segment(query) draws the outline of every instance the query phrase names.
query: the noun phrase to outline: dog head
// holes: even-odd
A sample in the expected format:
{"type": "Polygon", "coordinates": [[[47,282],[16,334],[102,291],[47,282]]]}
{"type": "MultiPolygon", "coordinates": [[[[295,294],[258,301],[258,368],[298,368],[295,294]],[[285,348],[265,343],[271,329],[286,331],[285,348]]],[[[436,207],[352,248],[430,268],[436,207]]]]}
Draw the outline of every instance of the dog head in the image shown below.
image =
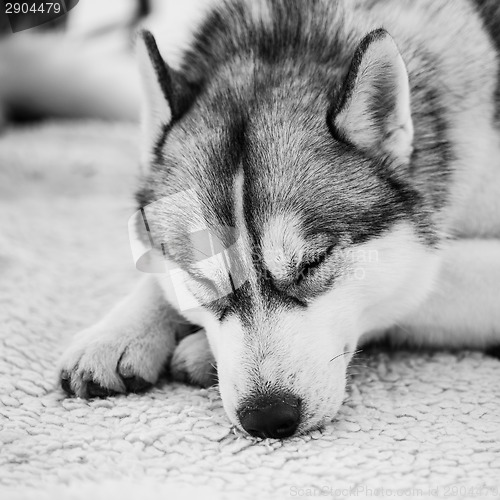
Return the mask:
{"type": "Polygon", "coordinates": [[[431,286],[435,259],[429,219],[422,218],[422,197],[410,182],[409,167],[414,140],[407,69],[394,42],[384,30],[374,31],[361,40],[347,68],[315,68],[263,62],[241,56],[231,64],[219,64],[217,76],[201,83],[169,68],[161,57],[151,34],[143,32],[138,43],[146,89],[144,156],[149,172],[137,199],[147,214],[149,236],[155,251],[181,274],[176,288],[162,275],[158,275],[168,297],[179,305],[179,293],[183,298],[183,312],[189,320],[204,326],[216,360],[222,401],[232,423],[256,436],[284,437],[319,427],[335,415],[344,399],[347,368],[362,334],[390,326],[419,303],[431,286]],[[205,248],[194,236],[208,230],[211,236],[205,248]],[[225,251],[213,252],[214,243],[225,251]]]}

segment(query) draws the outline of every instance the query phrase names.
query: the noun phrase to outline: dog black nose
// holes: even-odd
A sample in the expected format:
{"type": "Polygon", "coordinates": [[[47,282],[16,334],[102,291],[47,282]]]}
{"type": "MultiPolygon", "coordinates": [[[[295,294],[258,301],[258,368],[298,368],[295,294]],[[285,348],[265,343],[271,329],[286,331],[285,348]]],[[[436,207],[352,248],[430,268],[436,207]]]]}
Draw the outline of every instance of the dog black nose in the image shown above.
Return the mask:
{"type": "Polygon", "coordinates": [[[249,401],[240,408],[237,413],[242,426],[250,435],[263,438],[285,438],[294,434],[300,422],[300,403],[299,399],[293,396],[286,396],[284,397],[260,397],[253,400],[249,401]]]}

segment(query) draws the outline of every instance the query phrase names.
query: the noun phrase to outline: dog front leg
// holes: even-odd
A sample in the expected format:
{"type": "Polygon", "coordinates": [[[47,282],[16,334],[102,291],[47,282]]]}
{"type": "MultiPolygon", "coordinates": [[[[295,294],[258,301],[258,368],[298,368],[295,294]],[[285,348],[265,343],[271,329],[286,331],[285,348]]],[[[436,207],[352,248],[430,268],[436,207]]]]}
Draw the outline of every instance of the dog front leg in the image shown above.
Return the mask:
{"type": "Polygon", "coordinates": [[[156,382],[164,367],[169,360],[175,348],[175,335],[179,328],[188,327],[186,321],[167,303],[161,290],[154,277],[146,276],[135,290],[115,307],[100,321],[91,327],[80,332],[63,355],[60,365],[60,384],[67,393],[81,397],[103,397],[117,393],[136,392],[146,389],[156,382]]]}

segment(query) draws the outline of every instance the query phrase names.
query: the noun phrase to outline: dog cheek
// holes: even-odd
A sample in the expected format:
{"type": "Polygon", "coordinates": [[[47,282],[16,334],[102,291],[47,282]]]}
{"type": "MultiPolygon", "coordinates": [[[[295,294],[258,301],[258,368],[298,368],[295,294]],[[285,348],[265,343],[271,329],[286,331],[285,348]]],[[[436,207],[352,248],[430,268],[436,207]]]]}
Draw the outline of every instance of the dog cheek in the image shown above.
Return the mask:
{"type": "Polygon", "coordinates": [[[294,315],[287,318],[283,322],[280,329],[284,336],[276,342],[268,359],[264,360],[261,372],[263,379],[269,381],[278,378],[291,390],[310,402],[314,406],[320,405],[322,399],[328,400],[332,394],[343,392],[346,364],[343,358],[345,342],[347,332],[336,331],[342,322],[336,324],[334,316],[325,313],[325,308],[320,308],[323,314],[319,311],[313,311],[301,319],[294,315]]]}
{"type": "Polygon", "coordinates": [[[212,330],[208,336],[209,341],[216,360],[220,391],[224,407],[230,417],[234,422],[238,398],[248,385],[244,375],[245,360],[244,357],[244,331],[238,319],[233,317],[227,319],[219,325],[217,329],[212,330]]]}

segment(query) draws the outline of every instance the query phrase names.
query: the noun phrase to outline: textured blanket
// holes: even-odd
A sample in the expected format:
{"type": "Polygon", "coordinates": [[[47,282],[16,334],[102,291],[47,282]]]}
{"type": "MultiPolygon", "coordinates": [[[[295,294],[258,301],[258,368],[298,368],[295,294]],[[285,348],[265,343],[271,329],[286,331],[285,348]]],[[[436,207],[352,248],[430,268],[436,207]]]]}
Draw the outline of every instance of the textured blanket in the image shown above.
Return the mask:
{"type": "Polygon", "coordinates": [[[338,418],[322,431],[284,441],[251,439],[234,430],[225,416],[216,387],[207,391],[165,381],[148,393],[90,401],[66,398],[56,384],[56,363],[65,345],[78,330],[93,323],[132,288],[139,276],[133,265],[128,242],[127,221],[135,209],[131,192],[138,173],[137,130],[132,126],[69,122],[8,131],[0,137],[0,480],[0,499],[67,499],[190,498],[251,498],[323,496],[341,498],[387,496],[397,497],[442,495],[454,498],[492,498],[500,494],[500,361],[480,353],[412,352],[373,350],[361,354],[354,362],[348,395],[338,418]]]}

